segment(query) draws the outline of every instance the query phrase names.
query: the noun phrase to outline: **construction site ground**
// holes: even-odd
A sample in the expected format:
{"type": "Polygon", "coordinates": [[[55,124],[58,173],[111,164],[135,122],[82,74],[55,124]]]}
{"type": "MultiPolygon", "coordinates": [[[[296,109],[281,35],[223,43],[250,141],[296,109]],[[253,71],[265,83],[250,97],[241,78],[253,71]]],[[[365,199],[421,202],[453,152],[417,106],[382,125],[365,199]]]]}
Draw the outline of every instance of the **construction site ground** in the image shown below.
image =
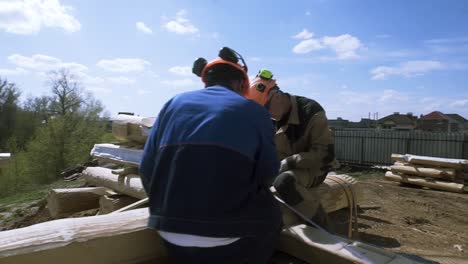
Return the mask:
{"type": "MultiPolygon", "coordinates": [[[[359,235],[358,240],[379,246],[420,260],[427,263],[468,263],[468,196],[467,191],[463,194],[445,192],[401,185],[383,180],[384,171],[344,171],[349,175],[358,178],[358,183],[364,193],[364,199],[359,202],[359,235]]],[[[85,185],[81,179],[70,183],[58,182],[33,191],[29,193],[18,194],[12,197],[0,198],[0,231],[23,227],[46,221],[52,220],[46,208],[45,196],[48,189],[55,188],[76,187],[85,185]]],[[[349,212],[346,208],[330,215],[330,219],[334,226],[336,232],[343,236],[347,236],[347,221],[349,212]]],[[[97,209],[75,214],[71,217],[96,215],[97,209]]]]}

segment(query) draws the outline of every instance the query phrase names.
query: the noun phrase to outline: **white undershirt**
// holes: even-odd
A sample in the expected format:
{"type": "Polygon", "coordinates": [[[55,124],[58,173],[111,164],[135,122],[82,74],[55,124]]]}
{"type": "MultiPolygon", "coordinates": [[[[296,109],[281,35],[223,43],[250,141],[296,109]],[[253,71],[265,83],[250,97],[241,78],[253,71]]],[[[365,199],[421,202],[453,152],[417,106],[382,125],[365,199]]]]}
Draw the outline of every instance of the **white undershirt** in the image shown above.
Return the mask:
{"type": "Polygon", "coordinates": [[[159,235],[164,239],[169,242],[176,245],[184,247],[211,247],[222,246],[230,244],[240,239],[241,238],[225,238],[211,237],[201,236],[186,234],[174,233],[172,232],[158,231],[159,235]]]}

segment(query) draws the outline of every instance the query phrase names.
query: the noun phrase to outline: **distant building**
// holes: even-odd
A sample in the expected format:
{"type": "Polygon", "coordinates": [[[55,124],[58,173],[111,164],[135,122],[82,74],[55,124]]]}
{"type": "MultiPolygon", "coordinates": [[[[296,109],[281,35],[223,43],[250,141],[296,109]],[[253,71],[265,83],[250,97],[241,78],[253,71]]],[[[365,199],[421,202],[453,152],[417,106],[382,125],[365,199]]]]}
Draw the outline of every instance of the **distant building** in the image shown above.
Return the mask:
{"type": "Polygon", "coordinates": [[[445,114],[438,111],[434,111],[430,113],[421,117],[419,123],[418,128],[421,130],[435,132],[456,132],[465,130],[466,119],[457,114],[445,114]]]}
{"type": "Polygon", "coordinates": [[[383,129],[404,130],[413,130],[416,128],[418,119],[417,116],[415,116],[410,112],[406,114],[401,114],[398,112],[396,112],[391,115],[382,118],[378,120],[377,121],[377,127],[383,129]]]}
{"type": "Polygon", "coordinates": [[[358,122],[354,122],[347,120],[343,119],[340,117],[336,118],[338,119],[332,119],[328,120],[328,124],[331,129],[335,129],[364,128],[375,128],[376,121],[367,118],[363,118],[358,122]]]}
{"type": "Polygon", "coordinates": [[[468,120],[466,119],[462,116],[458,114],[445,114],[448,116],[457,122],[458,122],[460,130],[468,131],[468,120]]]}

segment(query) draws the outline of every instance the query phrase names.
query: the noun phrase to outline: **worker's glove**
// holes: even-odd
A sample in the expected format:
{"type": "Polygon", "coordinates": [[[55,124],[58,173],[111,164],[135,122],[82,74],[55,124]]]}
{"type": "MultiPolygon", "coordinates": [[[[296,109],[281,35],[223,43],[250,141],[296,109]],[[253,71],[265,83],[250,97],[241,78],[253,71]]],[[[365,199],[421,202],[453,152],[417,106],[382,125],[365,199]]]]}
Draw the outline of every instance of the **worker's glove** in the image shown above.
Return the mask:
{"type": "Polygon", "coordinates": [[[298,204],[304,200],[300,193],[297,190],[295,184],[296,186],[296,181],[294,177],[290,174],[288,173],[281,173],[281,174],[277,176],[273,183],[273,185],[275,188],[281,199],[282,199],[289,205],[294,206],[298,204]]]}
{"type": "Polygon", "coordinates": [[[293,165],[293,158],[291,156],[282,160],[280,163],[279,173],[286,172],[284,171],[292,170],[294,166],[293,165]]]}

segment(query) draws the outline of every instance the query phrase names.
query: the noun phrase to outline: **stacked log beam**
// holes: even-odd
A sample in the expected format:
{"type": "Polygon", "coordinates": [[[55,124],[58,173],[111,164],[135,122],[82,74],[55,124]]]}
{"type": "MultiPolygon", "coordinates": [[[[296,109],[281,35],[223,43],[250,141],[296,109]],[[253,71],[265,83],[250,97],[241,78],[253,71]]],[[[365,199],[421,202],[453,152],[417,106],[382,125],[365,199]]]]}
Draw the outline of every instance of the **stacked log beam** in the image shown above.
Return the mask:
{"type": "Polygon", "coordinates": [[[398,154],[392,154],[391,159],[396,162],[385,175],[385,179],[391,181],[416,185],[423,187],[451,192],[464,193],[464,181],[468,180],[468,160],[458,159],[453,159],[433,157],[412,155],[408,154],[404,155],[398,154]]]}
{"type": "Polygon", "coordinates": [[[53,218],[63,218],[75,213],[91,209],[99,208],[99,201],[102,196],[113,193],[109,189],[102,187],[96,187],[92,188],[78,188],[58,189],[54,189],[50,191],[47,199],[47,207],[50,214],[53,218]]]}

